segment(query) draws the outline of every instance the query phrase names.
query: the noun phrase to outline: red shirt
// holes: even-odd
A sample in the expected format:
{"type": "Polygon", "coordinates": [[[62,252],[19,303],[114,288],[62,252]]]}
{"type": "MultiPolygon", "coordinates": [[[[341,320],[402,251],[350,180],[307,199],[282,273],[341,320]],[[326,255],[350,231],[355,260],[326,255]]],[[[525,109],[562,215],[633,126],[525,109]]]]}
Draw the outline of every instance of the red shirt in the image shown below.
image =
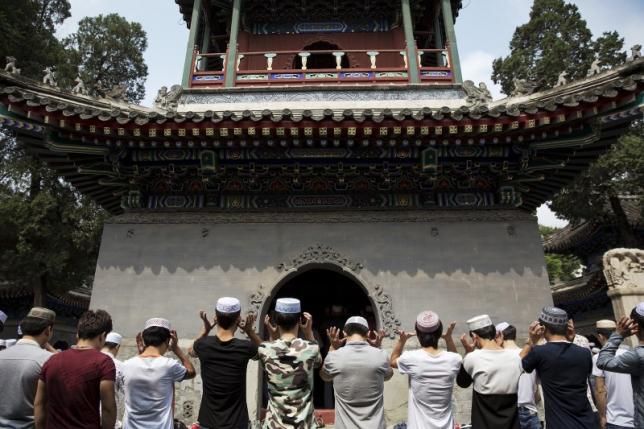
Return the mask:
{"type": "Polygon", "coordinates": [[[40,378],[46,385],[47,412],[46,429],[101,429],[101,422],[99,410],[100,398],[100,382],[104,380],[115,381],[115,366],[112,359],[98,350],[92,349],[70,349],[53,356],[47,361],[42,370],[40,378]]]}

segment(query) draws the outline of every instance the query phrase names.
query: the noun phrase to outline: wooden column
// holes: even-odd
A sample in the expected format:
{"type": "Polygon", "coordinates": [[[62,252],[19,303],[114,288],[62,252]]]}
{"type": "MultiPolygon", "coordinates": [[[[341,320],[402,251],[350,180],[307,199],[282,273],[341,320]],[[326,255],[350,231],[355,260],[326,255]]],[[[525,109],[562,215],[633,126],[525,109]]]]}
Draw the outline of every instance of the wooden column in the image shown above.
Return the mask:
{"type": "Polygon", "coordinates": [[[446,35],[449,46],[451,57],[451,65],[454,76],[455,83],[462,83],[463,81],[462,75],[455,31],[454,26],[454,18],[450,0],[442,0],[442,12],[445,30],[446,30],[446,35]]]}
{"type": "Polygon", "coordinates": [[[191,85],[190,78],[192,72],[194,51],[197,39],[198,30],[202,8],[202,0],[194,0],[190,29],[190,33],[187,45],[182,82],[182,86],[189,89],[190,83],[191,85]]]}
{"type": "Polygon", "coordinates": [[[226,63],[227,65],[225,77],[225,87],[235,87],[238,44],[238,36],[240,24],[240,15],[242,3],[242,0],[233,0],[231,22],[230,35],[227,53],[227,59],[226,63]]]}
{"type": "Polygon", "coordinates": [[[210,9],[210,2],[206,0],[204,12],[204,26],[202,34],[203,35],[201,48],[200,52],[205,54],[209,52],[210,46],[210,42],[211,28],[210,17],[208,16],[208,12],[210,9]]]}
{"type": "Polygon", "coordinates": [[[440,18],[441,11],[438,3],[435,7],[433,24],[434,28],[435,35],[434,46],[437,49],[442,49],[445,47],[444,45],[442,32],[440,18]]]}
{"type": "Polygon", "coordinates": [[[421,83],[419,69],[418,58],[415,41],[413,33],[413,24],[410,6],[410,0],[401,0],[402,13],[404,33],[405,34],[406,48],[409,68],[408,69],[411,83],[415,84],[416,83],[421,83]]]}

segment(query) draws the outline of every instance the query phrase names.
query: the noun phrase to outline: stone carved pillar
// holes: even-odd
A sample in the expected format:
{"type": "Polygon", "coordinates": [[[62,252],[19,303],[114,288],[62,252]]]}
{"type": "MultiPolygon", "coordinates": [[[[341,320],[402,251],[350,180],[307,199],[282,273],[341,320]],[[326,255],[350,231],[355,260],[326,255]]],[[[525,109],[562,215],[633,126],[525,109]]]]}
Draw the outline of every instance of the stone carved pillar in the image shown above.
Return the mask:
{"type": "Polygon", "coordinates": [[[608,286],[608,295],[611,299],[615,315],[616,320],[623,316],[628,316],[633,308],[639,303],[644,301],[644,250],[638,249],[614,249],[605,253],[603,259],[604,274],[606,278],[608,286]]]}
{"type": "Polygon", "coordinates": [[[377,62],[376,64],[377,57],[380,53],[377,51],[368,51],[367,54],[369,56],[370,60],[370,68],[373,70],[377,68],[377,62]]]}
{"type": "Polygon", "coordinates": [[[336,64],[336,68],[337,70],[341,70],[342,68],[342,59],[346,53],[338,51],[337,52],[333,52],[333,54],[335,58],[336,64]]]}
{"type": "Polygon", "coordinates": [[[272,71],[273,69],[273,64],[274,58],[278,55],[275,53],[265,53],[264,56],[266,57],[267,61],[267,71],[272,71]]]}
{"type": "Polygon", "coordinates": [[[302,65],[301,69],[304,71],[308,70],[307,69],[307,65],[308,59],[309,58],[311,54],[308,52],[302,52],[298,54],[300,56],[302,65]]]}

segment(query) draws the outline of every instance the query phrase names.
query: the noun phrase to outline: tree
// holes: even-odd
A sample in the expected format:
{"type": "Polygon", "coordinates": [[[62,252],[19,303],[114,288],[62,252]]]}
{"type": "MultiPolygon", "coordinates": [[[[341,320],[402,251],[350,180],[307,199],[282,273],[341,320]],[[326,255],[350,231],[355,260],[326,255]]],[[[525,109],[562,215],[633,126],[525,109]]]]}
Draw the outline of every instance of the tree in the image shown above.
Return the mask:
{"type": "Polygon", "coordinates": [[[116,14],[109,14],[83,18],[79,23],[78,31],[62,41],[69,54],[69,62],[62,67],[63,78],[69,80],[76,77],[76,71],[80,72],[82,78],[96,91],[96,87],[110,88],[120,84],[127,85],[126,99],[133,102],[140,102],[145,96],[145,83],[148,73],[143,54],[147,47],[147,36],[141,25],[135,22],[130,23],[124,18],[116,14]]]}
{"type": "MultiPolygon", "coordinates": [[[[550,283],[553,285],[560,281],[566,282],[576,278],[576,273],[582,266],[581,261],[576,256],[572,255],[557,254],[551,253],[546,253],[545,256],[546,266],[550,283]]],[[[560,229],[540,225],[539,228],[541,234],[544,240],[560,229]]]]}
{"type": "MultiPolygon", "coordinates": [[[[79,194],[68,184],[63,182],[40,160],[29,155],[20,140],[13,137],[9,131],[0,129],[0,282],[32,288],[34,292],[34,305],[42,305],[46,291],[63,291],[91,284],[95,269],[103,223],[106,213],[93,202],[79,194]]],[[[15,56],[24,76],[41,79],[43,67],[56,65],[59,72],[59,84],[68,89],[79,68],[88,83],[102,78],[106,87],[119,83],[128,85],[130,98],[137,100],[143,96],[142,84],[148,72],[141,55],[147,44],[146,37],[139,24],[131,24],[116,15],[84,19],[77,33],[71,36],[64,44],[57,40],[54,33],[56,28],[69,14],[68,0],[1,0],[0,5],[0,28],[4,37],[0,41],[0,57],[15,56]]]]}
{"type": "Polygon", "coordinates": [[[495,83],[500,83],[505,94],[510,94],[514,87],[513,79],[525,79],[537,82],[541,88],[554,87],[561,72],[566,71],[570,80],[584,78],[597,55],[602,67],[611,67],[622,63],[627,56],[622,51],[624,42],[617,32],[606,33],[593,42],[591,33],[581,15],[577,6],[567,3],[563,0],[535,0],[530,15],[529,22],[517,28],[510,43],[511,54],[504,58],[498,58],[494,61],[492,78],[495,83]]]}
{"type": "Polygon", "coordinates": [[[644,126],[641,122],[634,125],[630,133],[620,139],[610,152],[602,156],[571,184],[563,188],[555,197],[550,205],[551,209],[574,223],[598,220],[604,222],[613,222],[618,230],[621,245],[628,247],[636,247],[642,244],[642,237],[637,237],[621,203],[621,198],[627,196],[638,200],[640,207],[644,209],[644,126]]]}

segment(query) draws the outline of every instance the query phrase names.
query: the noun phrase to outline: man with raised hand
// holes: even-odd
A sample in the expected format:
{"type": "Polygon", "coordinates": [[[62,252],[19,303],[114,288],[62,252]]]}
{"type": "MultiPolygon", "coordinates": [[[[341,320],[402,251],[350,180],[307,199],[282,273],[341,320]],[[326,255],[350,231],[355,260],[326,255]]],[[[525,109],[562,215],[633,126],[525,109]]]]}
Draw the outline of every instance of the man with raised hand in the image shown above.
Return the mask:
{"type": "Polygon", "coordinates": [[[517,409],[517,395],[519,378],[521,374],[521,362],[518,354],[511,350],[505,350],[495,342],[496,334],[496,329],[488,315],[481,315],[467,321],[471,341],[468,341],[464,333],[461,339],[466,352],[461,369],[457,377],[457,382],[460,387],[466,388],[473,384],[471,421],[474,429],[492,428],[497,429],[518,429],[519,425],[517,409]]]}
{"type": "Polygon", "coordinates": [[[597,367],[602,370],[612,372],[622,373],[631,375],[634,400],[634,426],[637,428],[644,427],[644,301],[631,310],[630,318],[626,317],[622,317],[617,324],[616,332],[612,334],[606,344],[600,352],[597,361],[597,367]],[[623,340],[632,335],[637,335],[638,345],[633,349],[617,355],[617,351],[623,340]]]}
{"type": "Polygon", "coordinates": [[[249,419],[246,398],[246,378],[248,362],[252,359],[257,359],[259,345],[261,340],[254,330],[255,315],[249,314],[243,322],[241,318],[241,304],[237,298],[224,297],[217,300],[214,319],[210,322],[205,311],[199,312],[203,325],[202,330],[192,345],[192,353],[200,359],[203,384],[203,394],[198,421],[202,429],[248,429],[249,419]],[[235,338],[235,333],[239,326],[251,341],[235,338]],[[208,335],[216,326],[216,333],[213,337],[208,335]]]}
{"type": "Polygon", "coordinates": [[[123,367],[125,386],[125,414],[123,420],[123,427],[129,429],[174,429],[173,412],[173,404],[175,383],[194,378],[196,374],[195,370],[187,355],[179,348],[177,332],[172,329],[169,321],[162,318],[154,318],[147,321],[141,336],[144,346],[142,353],[124,362],[123,367]],[[179,361],[164,356],[169,351],[173,351],[179,361]]]}
{"type": "Polygon", "coordinates": [[[7,428],[18,429],[34,427],[34,401],[39,378],[45,362],[51,358],[52,353],[45,349],[52,336],[56,313],[46,308],[33,307],[21,323],[23,330],[23,338],[18,341],[16,345],[0,354],[0,385],[2,389],[0,404],[0,428],[7,428]]]}
{"type": "Polygon", "coordinates": [[[543,391],[545,400],[546,426],[550,429],[582,429],[593,428],[598,425],[587,396],[588,381],[592,368],[592,360],[590,351],[571,342],[575,335],[573,326],[564,310],[554,307],[544,307],[537,321],[533,322],[529,328],[530,338],[520,354],[523,368],[528,374],[537,371],[543,391]],[[543,345],[538,345],[543,336],[547,342],[543,345]]]}
{"type": "Polygon", "coordinates": [[[262,343],[259,348],[259,357],[267,377],[269,399],[267,413],[263,425],[264,429],[316,429],[312,396],[314,384],[314,370],[322,365],[319,345],[314,340],[312,316],[308,313],[302,313],[300,300],[292,298],[279,298],[276,303],[274,315],[275,326],[269,316],[264,319],[272,341],[262,343]],[[302,329],[305,339],[299,339],[299,330],[302,329]]]}
{"type": "MultiPolygon", "coordinates": [[[[623,374],[606,371],[597,368],[598,355],[593,355],[593,375],[595,378],[595,395],[597,402],[597,406],[599,413],[601,429],[611,429],[634,428],[634,410],[633,391],[631,381],[631,377],[627,374],[623,374]]],[[[602,347],[606,345],[610,336],[616,331],[616,323],[611,320],[600,320],[596,322],[597,337],[602,347]]],[[[618,357],[630,349],[626,347],[620,347],[616,353],[618,357]]]]}
{"type": "Polygon", "coordinates": [[[108,333],[112,331],[112,320],[110,315],[102,310],[89,310],[83,314],[79,320],[77,331],[77,344],[70,349],[53,355],[44,365],[39,379],[34,408],[36,429],[114,429],[116,420],[115,388],[114,384],[116,373],[113,360],[101,352],[108,333]]]}
{"type": "Polygon", "coordinates": [[[462,363],[461,355],[455,353],[456,349],[452,336],[455,323],[451,323],[443,337],[443,325],[437,314],[431,311],[424,311],[417,316],[415,323],[415,332],[408,333],[403,331],[398,331],[399,339],[391,355],[391,366],[399,369],[400,374],[405,374],[409,376],[408,429],[453,429],[455,425],[452,396],[454,384],[462,363]],[[403,352],[407,340],[415,334],[422,349],[403,352]],[[441,337],[445,339],[448,346],[448,351],[440,349],[438,344],[441,337]]]}
{"type": "Polygon", "coordinates": [[[384,406],[384,383],[394,375],[390,365],[388,353],[380,349],[384,332],[377,332],[370,331],[367,320],[359,316],[353,316],[348,319],[344,326],[344,338],[340,340],[340,330],[334,327],[328,328],[327,333],[331,345],[320,374],[322,379],[327,382],[333,382],[336,402],[335,413],[335,428],[340,429],[360,428],[365,429],[385,429],[384,406]]]}

